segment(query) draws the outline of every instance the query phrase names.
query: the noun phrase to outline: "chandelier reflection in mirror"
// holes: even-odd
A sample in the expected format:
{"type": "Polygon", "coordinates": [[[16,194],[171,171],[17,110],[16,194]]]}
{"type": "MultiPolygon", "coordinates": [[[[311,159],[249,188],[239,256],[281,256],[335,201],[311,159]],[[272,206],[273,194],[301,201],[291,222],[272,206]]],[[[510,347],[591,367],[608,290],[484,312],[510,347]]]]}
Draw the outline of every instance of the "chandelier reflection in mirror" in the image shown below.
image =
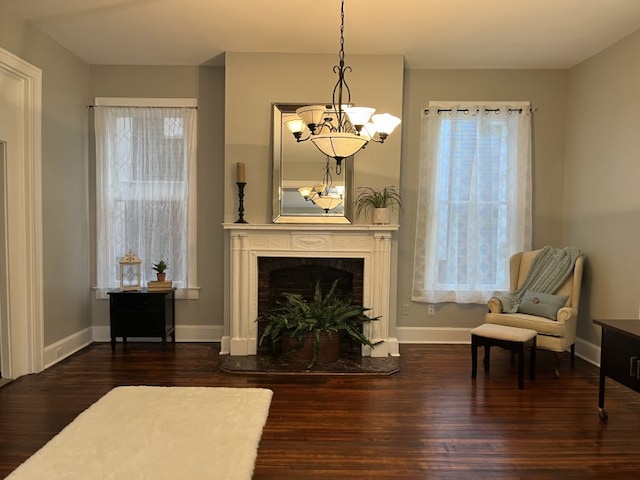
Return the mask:
{"type": "Polygon", "coordinates": [[[331,169],[329,162],[329,157],[327,157],[322,182],[313,186],[304,186],[298,189],[299,192],[304,199],[311,202],[322,209],[327,213],[341,205],[344,199],[344,186],[340,185],[334,187],[332,182],[331,169]]]}
{"type": "Polygon", "coordinates": [[[333,71],[338,75],[338,80],[333,90],[332,105],[311,105],[298,108],[295,115],[291,115],[283,121],[294,136],[297,142],[302,142],[310,139],[317,148],[326,156],[336,160],[336,174],[340,175],[341,171],[342,160],[357,153],[371,141],[383,143],[400,122],[400,119],[387,113],[374,115],[375,109],[368,107],[357,107],[351,104],[351,97],[350,90],[345,78],[345,74],[353,69],[349,66],[345,66],[344,41],[344,0],[341,0],[341,17],[339,63],[333,67],[333,71]]]}

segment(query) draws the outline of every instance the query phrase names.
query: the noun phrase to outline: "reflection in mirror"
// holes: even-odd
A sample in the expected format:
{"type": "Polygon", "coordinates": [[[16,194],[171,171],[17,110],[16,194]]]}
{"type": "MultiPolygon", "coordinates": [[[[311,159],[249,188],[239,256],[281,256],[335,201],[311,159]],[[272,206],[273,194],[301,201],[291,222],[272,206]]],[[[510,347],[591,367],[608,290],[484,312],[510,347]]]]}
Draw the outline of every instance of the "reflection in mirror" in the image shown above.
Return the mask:
{"type": "Polygon", "coordinates": [[[336,174],[335,162],[324,156],[310,141],[298,143],[283,122],[303,104],[273,104],[273,221],[277,223],[351,223],[352,201],[353,157],[344,159],[340,175],[336,174]]]}

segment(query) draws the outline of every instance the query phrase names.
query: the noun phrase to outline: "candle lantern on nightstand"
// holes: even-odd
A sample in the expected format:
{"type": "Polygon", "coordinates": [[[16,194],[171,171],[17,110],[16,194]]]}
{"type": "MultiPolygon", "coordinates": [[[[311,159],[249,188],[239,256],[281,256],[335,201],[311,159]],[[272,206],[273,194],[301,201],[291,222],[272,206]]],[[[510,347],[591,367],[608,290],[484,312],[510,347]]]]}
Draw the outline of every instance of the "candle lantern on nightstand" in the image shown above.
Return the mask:
{"type": "Polygon", "coordinates": [[[121,258],[119,262],[120,268],[120,291],[138,291],[142,289],[141,280],[141,260],[130,250],[125,256],[121,258]]]}

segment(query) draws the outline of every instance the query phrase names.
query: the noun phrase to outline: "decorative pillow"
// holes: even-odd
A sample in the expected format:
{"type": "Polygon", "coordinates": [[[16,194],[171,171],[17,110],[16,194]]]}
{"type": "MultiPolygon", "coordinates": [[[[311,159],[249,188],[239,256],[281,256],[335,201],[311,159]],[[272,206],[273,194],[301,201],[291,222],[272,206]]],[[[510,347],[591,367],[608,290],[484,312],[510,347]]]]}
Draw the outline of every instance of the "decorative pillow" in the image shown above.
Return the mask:
{"type": "Polygon", "coordinates": [[[524,295],[518,309],[519,312],[548,318],[552,320],[557,320],[557,311],[564,306],[569,296],[561,296],[548,294],[527,290],[524,295]]]}

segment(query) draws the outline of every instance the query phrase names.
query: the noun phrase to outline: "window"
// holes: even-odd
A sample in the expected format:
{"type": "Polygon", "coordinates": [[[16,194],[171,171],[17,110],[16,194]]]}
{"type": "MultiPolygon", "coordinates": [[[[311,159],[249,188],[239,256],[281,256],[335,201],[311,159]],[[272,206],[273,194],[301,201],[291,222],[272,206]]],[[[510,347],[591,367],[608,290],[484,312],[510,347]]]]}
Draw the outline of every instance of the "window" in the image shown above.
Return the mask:
{"type": "Polygon", "coordinates": [[[196,118],[195,101],[162,99],[106,99],[97,99],[94,113],[96,144],[97,266],[98,298],[106,298],[105,291],[119,286],[119,259],[131,249],[142,259],[142,283],[156,279],[151,265],[163,259],[169,265],[168,277],[178,289],[178,298],[193,298],[197,295],[196,276],[196,118]]]}
{"type": "Polygon", "coordinates": [[[508,258],[514,253],[531,248],[531,147],[530,106],[528,102],[479,104],[469,103],[430,102],[423,115],[422,142],[412,300],[427,302],[485,303],[493,294],[509,290],[508,258]]]}

